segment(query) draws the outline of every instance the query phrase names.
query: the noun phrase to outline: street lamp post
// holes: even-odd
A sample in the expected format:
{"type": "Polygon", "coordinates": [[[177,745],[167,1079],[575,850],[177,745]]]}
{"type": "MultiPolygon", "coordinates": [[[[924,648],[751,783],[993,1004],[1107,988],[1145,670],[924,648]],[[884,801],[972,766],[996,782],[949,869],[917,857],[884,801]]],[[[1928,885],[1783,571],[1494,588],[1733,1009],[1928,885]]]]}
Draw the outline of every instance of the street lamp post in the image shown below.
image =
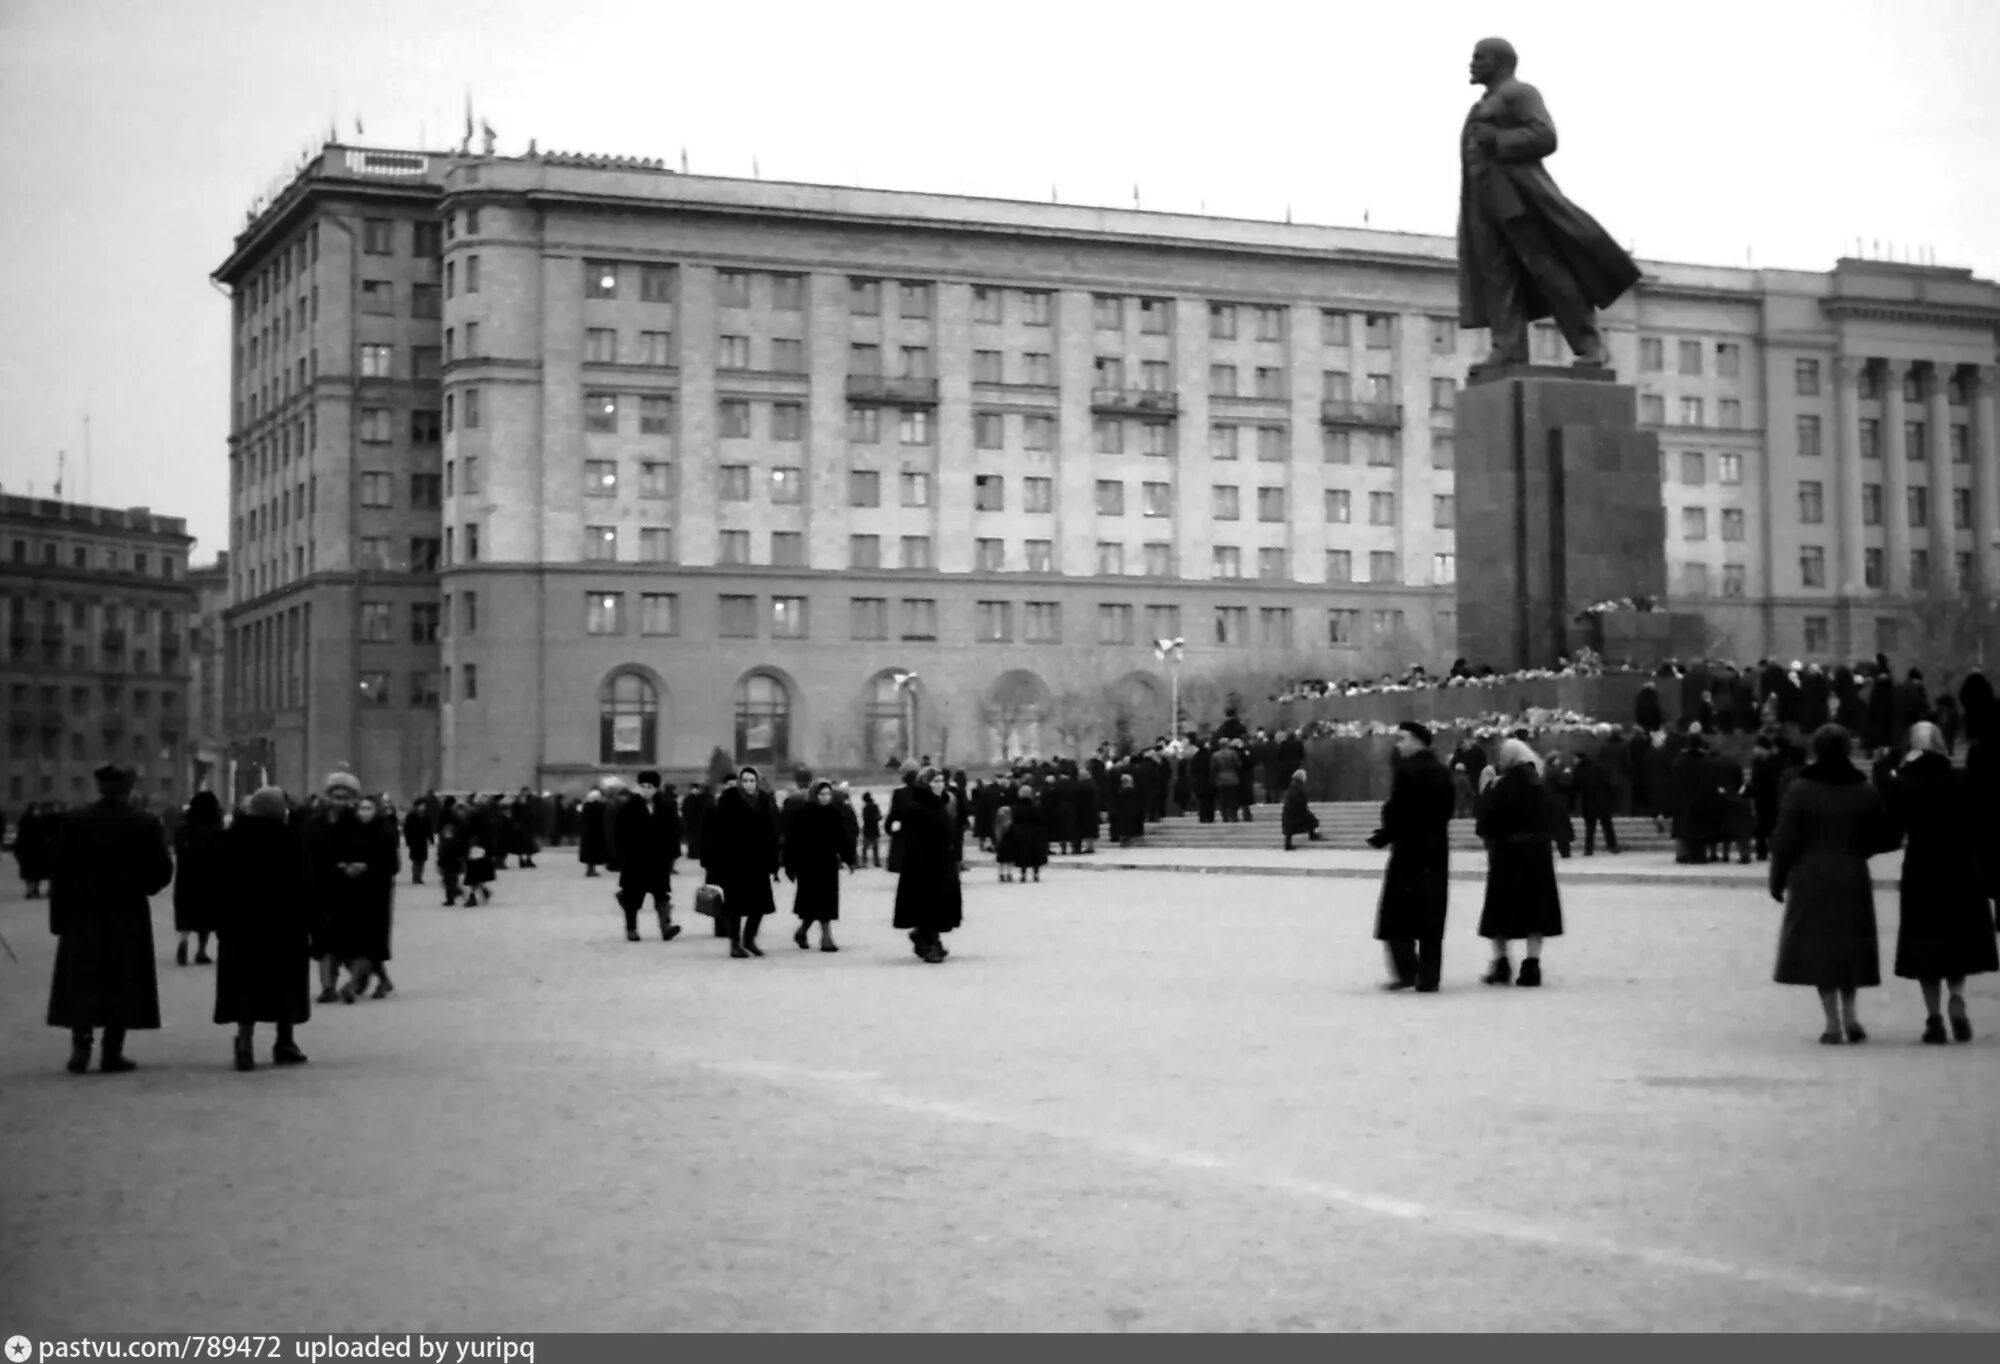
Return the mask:
{"type": "Polygon", "coordinates": [[[1178,670],[1184,659],[1185,640],[1181,637],[1156,639],[1155,644],[1155,655],[1157,659],[1167,664],[1170,676],[1171,706],[1169,733],[1172,740],[1178,742],[1181,730],[1178,696],[1178,670]]]}

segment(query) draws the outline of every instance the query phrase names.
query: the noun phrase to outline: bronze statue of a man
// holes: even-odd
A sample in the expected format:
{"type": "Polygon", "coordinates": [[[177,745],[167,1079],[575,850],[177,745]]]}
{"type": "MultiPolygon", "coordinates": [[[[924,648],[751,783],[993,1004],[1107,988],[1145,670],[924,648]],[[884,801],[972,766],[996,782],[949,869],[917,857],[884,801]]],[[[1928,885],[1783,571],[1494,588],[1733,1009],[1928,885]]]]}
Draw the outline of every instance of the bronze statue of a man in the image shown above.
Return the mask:
{"type": "Polygon", "coordinates": [[[1582,366],[1603,366],[1607,359],[1594,312],[1611,304],[1641,278],[1639,268],[1598,223],[1563,195],[1542,164],[1557,148],[1557,133],[1537,89],[1516,79],[1517,55],[1506,40],[1489,37],[1476,44],[1470,65],[1471,82],[1485,86],[1487,92],[1470,110],[1463,130],[1461,210],[1458,231],[1461,326],[1490,328],[1493,345],[1486,365],[1528,363],[1527,325],[1533,320],[1552,317],[1582,366]]]}

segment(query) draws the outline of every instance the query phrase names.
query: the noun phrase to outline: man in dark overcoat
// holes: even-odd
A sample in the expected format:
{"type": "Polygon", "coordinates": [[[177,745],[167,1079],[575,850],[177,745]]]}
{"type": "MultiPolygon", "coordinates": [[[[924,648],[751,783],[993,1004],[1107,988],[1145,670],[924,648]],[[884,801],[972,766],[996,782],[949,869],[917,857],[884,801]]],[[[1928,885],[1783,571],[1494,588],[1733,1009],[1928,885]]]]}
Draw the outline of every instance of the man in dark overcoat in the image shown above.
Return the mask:
{"type": "Polygon", "coordinates": [[[95,771],[99,801],[64,818],[56,836],[49,899],[50,930],[59,940],[46,1022],[72,1032],[72,1052],[67,1069],[76,1074],[88,1069],[96,1029],[103,1029],[100,1069],[111,1074],[136,1068],[123,1052],[127,1031],[159,1029],[161,1024],[149,898],[167,888],[174,871],[160,819],[130,805],[134,776],[130,769],[108,764],[95,771]]]}
{"type": "Polygon", "coordinates": [[[1470,110],[1461,136],[1462,178],[1458,242],[1461,327],[1491,328],[1493,345],[1488,364],[1526,364],[1529,360],[1527,323],[1552,316],[1580,363],[1602,365],[1607,361],[1594,310],[1607,307],[1640,280],[1640,269],[1596,221],[1561,194],[1542,162],[1557,150],[1557,132],[1537,89],[1516,79],[1517,53],[1505,40],[1490,38],[1477,43],[1470,65],[1471,82],[1485,86],[1487,92],[1470,110]]]}
{"type": "Polygon", "coordinates": [[[320,962],[322,988],[317,1001],[330,1004],[339,998],[340,967],[358,954],[353,951],[353,927],[368,910],[369,833],[354,814],[361,793],[358,779],[348,771],[336,771],[325,778],[325,803],[305,821],[303,837],[316,899],[318,933],[312,951],[320,962]]]}
{"type": "Polygon", "coordinates": [[[672,795],[662,792],[660,773],[651,770],[638,773],[636,794],[621,804],[615,813],[615,841],[620,851],[618,902],[624,914],[627,941],[639,942],[638,914],[649,895],[653,899],[662,939],[669,942],[682,931],[671,922],[671,877],[681,849],[681,819],[672,795]]]}
{"type": "Polygon", "coordinates": [[[1375,937],[1385,943],[1392,977],[1385,989],[1436,992],[1440,985],[1443,939],[1449,895],[1449,825],[1457,802],[1452,778],[1432,748],[1433,734],[1419,722],[1401,724],[1395,739],[1397,759],[1391,794],[1383,808],[1381,826],[1369,840],[1370,847],[1391,849],[1378,909],[1375,937]]]}

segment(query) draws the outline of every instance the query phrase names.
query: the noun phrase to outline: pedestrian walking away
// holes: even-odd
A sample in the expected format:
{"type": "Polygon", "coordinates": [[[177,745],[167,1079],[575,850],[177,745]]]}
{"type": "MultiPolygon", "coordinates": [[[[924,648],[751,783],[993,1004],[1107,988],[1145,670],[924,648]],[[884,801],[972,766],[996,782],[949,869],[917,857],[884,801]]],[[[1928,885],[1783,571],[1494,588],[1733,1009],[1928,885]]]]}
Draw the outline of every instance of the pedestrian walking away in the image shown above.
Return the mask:
{"type": "Polygon", "coordinates": [[[288,822],[288,802],[282,789],[268,785],[251,796],[225,836],[225,873],[217,913],[218,953],[213,1021],[235,1027],[235,1068],[246,1072],[254,1069],[254,1030],[259,1023],[275,1024],[274,1065],[304,1065],[308,1058],[297,1045],[294,1029],[311,1018],[313,949],[318,901],[305,848],[288,822]]]}
{"type": "Polygon", "coordinates": [[[177,966],[189,965],[189,938],[196,938],[195,965],[210,965],[209,945],[221,892],[224,825],[220,801],[214,793],[202,790],[192,797],[179,828],[175,832],[175,872],[173,891],[175,928],[179,936],[175,957],[177,966]]]}
{"type": "Polygon", "coordinates": [[[1454,781],[1434,752],[1432,732],[1419,722],[1404,722],[1395,737],[1396,763],[1390,797],[1383,807],[1380,827],[1369,841],[1370,847],[1390,849],[1376,920],[1375,937],[1384,944],[1391,974],[1386,989],[1436,992],[1440,987],[1443,937],[1449,898],[1449,825],[1457,805],[1454,781]]]}
{"type": "Polygon", "coordinates": [[[1552,848],[1549,794],[1544,786],[1537,756],[1523,740],[1510,738],[1502,744],[1477,803],[1476,829],[1487,849],[1489,867],[1478,934],[1492,943],[1492,964],[1483,981],[1489,985],[1541,986],[1541,950],[1544,939],[1562,935],[1563,923],[1552,848]],[[1509,943],[1525,939],[1524,955],[1518,977],[1514,977],[1508,955],[1509,943]]]}

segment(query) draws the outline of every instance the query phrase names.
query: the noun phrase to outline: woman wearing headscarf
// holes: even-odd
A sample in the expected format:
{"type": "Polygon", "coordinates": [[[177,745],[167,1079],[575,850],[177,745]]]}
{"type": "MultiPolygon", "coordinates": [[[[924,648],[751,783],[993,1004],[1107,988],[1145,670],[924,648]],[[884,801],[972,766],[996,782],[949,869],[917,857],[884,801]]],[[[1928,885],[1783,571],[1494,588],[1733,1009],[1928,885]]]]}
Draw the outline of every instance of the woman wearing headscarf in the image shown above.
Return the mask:
{"type": "Polygon", "coordinates": [[[254,1069],[254,1028],[259,1022],[276,1024],[273,1064],[297,1066],[308,1059],[295,1042],[293,1028],[310,1018],[314,936],[318,929],[317,898],[304,846],[288,820],[288,804],[283,790],[269,785],[252,795],[224,837],[224,877],[217,912],[218,958],[214,1022],[236,1025],[235,1066],[240,1072],[254,1069]]]}
{"type": "Polygon", "coordinates": [[[1295,837],[1306,837],[1313,841],[1320,841],[1319,820],[1310,808],[1307,773],[1302,767],[1291,771],[1281,813],[1281,831],[1286,852],[1293,851],[1295,837]]]}
{"type": "MultiPolygon", "coordinates": [[[[453,796],[445,796],[438,813],[437,836],[437,863],[445,894],[444,906],[456,906],[461,891],[460,879],[465,870],[469,843],[469,829],[465,812],[453,796]]],[[[467,900],[468,906],[473,902],[468,892],[467,900]]]]}
{"type": "Polygon", "coordinates": [[[1488,875],[1479,935],[1493,943],[1493,962],[1483,982],[1496,985],[1538,986],[1542,983],[1540,956],[1543,939],[1562,935],[1563,921],[1550,836],[1549,801],[1536,755],[1524,741],[1510,738],[1500,745],[1491,774],[1476,804],[1476,830],[1488,850],[1488,875]],[[1507,948],[1512,940],[1526,940],[1518,978],[1514,978],[1507,948]]]}
{"type": "Polygon", "coordinates": [[[1879,985],[1879,950],[1868,858],[1895,848],[1899,839],[1880,793],[1852,764],[1852,737],[1839,726],[1825,725],[1812,735],[1812,760],[1784,792],[1772,844],[1769,887],[1772,897],[1785,905],[1773,978],[1779,983],[1816,987],[1825,1014],[1824,1044],[1859,1043],[1867,1039],[1855,1011],[1857,989],[1879,985]]]}
{"type": "Polygon", "coordinates": [[[718,888],[724,897],[716,925],[730,937],[732,958],[763,957],[755,940],[763,918],[776,910],[771,884],[779,871],[779,840],[774,806],[762,790],[757,769],[745,766],[738,773],[736,783],[723,791],[705,821],[702,837],[702,861],[707,883],[718,888]]]}
{"type": "Polygon", "coordinates": [[[209,944],[222,887],[224,829],[220,801],[212,791],[196,792],[175,835],[175,877],[173,887],[175,928],[179,935],[175,958],[178,966],[188,965],[188,941],[191,934],[197,938],[196,964],[210,964],[209,944]]]}
{"type": "Polygon", "coordinates": [[[1020,871],[1022,884],[1031,878],[1039,883],[1041,868],[1049,862],[1050,840],[1046,812],[1033,786],[1024,782],[1018,788],[1013,809],[1013,822],[1010,832],[1013,865],[1020,871]]]}
{"type": "Polygon", "coordinates": [[[856,866],[854,845],[847,832],[843,808],[836,802],[832,782],[822,779],[813,783],[807,802],[792,813],[783,842],[784,871],[795,885],[794,913],[801,922],[793,940],[801,950],[809,948],[808,933],[816,922],[820,927],[820,951],[837,952],[830,925],[839,918],[840,874],[843,865],[851,873],[856,866]]]}
{"type": "Polygon", "coordinates": [[[355,819],[364,832],[366,870],[360,879],[361,889],[350,914],[345,940],[350,977],[339,993],[343,1002],[352,1003],[365,991],[371,975],[378,977],[373,998],[384,998],[395,988],[385,967],[389,957],[395,883],[400,870],[397,830],[383,813],[380,797],[364,796],[355,804],[355,819]]]}
{"type": "Polygon", "coordinates": [[[925,770],[911,788],[904,812],[904,851],[896,892],[893,927],[908,931],[916,955],[928,964],[940,963],[948,955],[940,936],[962,924],[962,895],[952,839],[952,818],[946,806],[944,773],[925,770]]]}
{"type": "Polygon", "coordinates": [[[1925,1044],[1944,1044],[1948,1037],[1940,1008],[1942,987],[1949,989],[1950,1031],[1961,1042],[1974,1036],[1963,994],[1965,976],[2000,971],[2000,945],[1996,945],[1993,911],[1979,863],[1983,831],[1965,778],[1951,765],[1939,726],[1921,721],[1911,728],[1909,752],[1884,791],[1891,816],[1906,842],[1901,872],[1900,915],[1894,967],[1896,977],[1918,981],[1926,1009],[1925,1044]]]}

